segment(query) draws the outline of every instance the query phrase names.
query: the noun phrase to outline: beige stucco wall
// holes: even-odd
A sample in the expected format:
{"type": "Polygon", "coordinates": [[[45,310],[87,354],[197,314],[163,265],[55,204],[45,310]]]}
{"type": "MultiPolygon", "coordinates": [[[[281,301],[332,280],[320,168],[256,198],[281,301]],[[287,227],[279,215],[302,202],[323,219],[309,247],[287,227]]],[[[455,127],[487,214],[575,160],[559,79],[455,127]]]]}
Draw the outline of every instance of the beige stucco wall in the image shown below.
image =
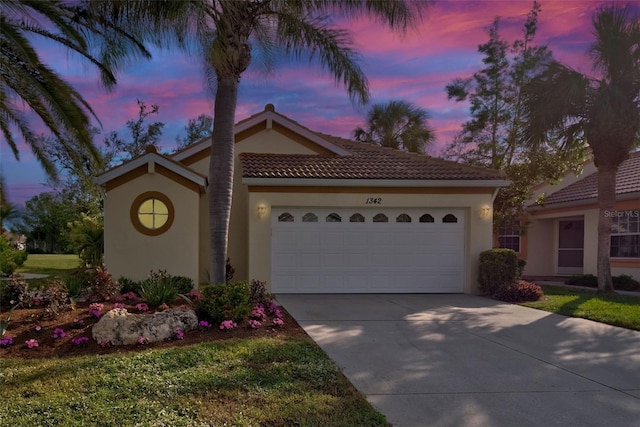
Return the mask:
{"type": "Polygon", "coordinates": [[[249,196],[248,208],[250,213],[249,218],[249,275],[251,279],[265,280],[269,284],[271,280],[271,209],[275,207],[371,207],[365,204],[367,197],[381,197],[383,201],[382,207],[392,208],[397,207],[437,207],[466,208],[465,223],[466,233],[465,252],[460,255],[460,267],[465,269],[464,293],[477,293],[477,274],[479,253],[492,247],[492,217],[481,219],[481,208],[491,206],[491,194],[401,194],[327,193],[279,193],[251,192],[249,196]],[[260,204],[266,207],[266,215],[258,219],[257,208],[260,204]]]}
{"type": "MultiPolygon", "coordinates": [[[[272,129],[266,129],[236,143],[235,148],[235,159],[232,209],[229,229],[228,256],[235,271],[234,280],[251,280],[248,269],[248,220],[247,215],[249,211],[248,202],[248,190],[242,183],[242,172],[238,154],[244,152],[282,154],[315,154],[311,150],[285,136],[281,133],[272,129]]],[[[208,281],[209,234],[208,217],[208,194],[201,198],[200,213],[202,219],[199,232],[202,237],[199,244],[200,262],[199,278],[201,283],[208,281]]],[[[202,174],[209,176],[209,157],[194,163],[189,167],[202,174]]]]}
{"type": "Polygon", "coordinates": [[[115,279],[121,276],[135,280],[147,278],[150,270],[165,269],[169,274],[191,277],[197,285],[199,279],[198,266],[199,261],[198,248],[198,239],[199,221],[198,216],[199,194],[170,179],[156,173],[144,175],[115,188],[106,193],[104,212],[105,222],[105,260],[105,264],[115,279]],[[146,236],[135,229],[130,219],[130,208],[136,196],[149,191],[157,191],[163,193],[172,201],[175,212],[175,219],[170,229],[158,236],[146,236]]]}

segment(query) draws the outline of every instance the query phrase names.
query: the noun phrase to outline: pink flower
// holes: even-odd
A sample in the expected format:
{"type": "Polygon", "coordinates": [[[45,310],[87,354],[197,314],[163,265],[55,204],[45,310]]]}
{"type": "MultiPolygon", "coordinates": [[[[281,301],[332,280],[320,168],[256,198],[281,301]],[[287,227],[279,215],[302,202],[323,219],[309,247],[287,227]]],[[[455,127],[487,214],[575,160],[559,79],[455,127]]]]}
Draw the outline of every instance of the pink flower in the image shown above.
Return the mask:
{"type": "Polygon", "coordinates": [[[117,302],[113,304],[113,308],[116,309],[118,309],[125,308],[125,304],[123,303],[117,302]]]}
{"type": "Polygon", "coordinates": [[[99,344],[101,348],[107,348],[112,346],[112,342],[109,340],[104,340],[99,343],[99,344]]]}
{"type": "Polygon", "coordinates": [[[202,294],[197,290],[191,290],[193,291],[189,292],[187,296],[192,300],[199,301],[201,301],[203,298],[202,294]]]}
{"type": "Polygon", "coordinates": [[[94,309],[90,309],[89,311],[89,315],[94,318],[100,318],[102,313],[101,312],[100,310],[94,309]]]}
{"type": "Polygon", "coordinates": [[[205,320],[201,320],[199,323],[199,325],[200,329],[204,329],[205,330],[211,328],[212,326],[209,322],[205,320]]]}
{"type": "Polygon", "coordinates": [[[104,308],[104,304],[100,303],[92,303],[89,305],[89,309],[92,310],[96,310],[101,312],[104,308]]]}
{"type": "Polygon", "coordinates": [[[249,316],[260,319],[265,319],[267,316],[265,312],[264,306],[261,304],[256,304],[252,310],[249,316]]]}
{"type": "Polygon", "coordinates": [[[143,345],[145,345],[149,343],[149,339],[143,336],[139,336],[137,340],[138,344],[143,345]]]}
{"type": "Polygon", "coordinates": [[[137,295],[133,292],[128,292],[124,294],[121,296],[127,300],[136,300],[138,299],[137,295]]]}
{"type": "Polygon", "coordinates": [[[273,325],[279,327],[284,325],[284,321],[280,318],[274,318],[272,322],[273,325]]]}
{"type": "Polygon", "coordinates": [[[138,311],[145,312],[149,310],[149,308],[147,304],[145,303],[138,303],[137,305],[136,303],[136,308],[138,311]]]}
{"type": "Polygon", "coordinates": [[[35,348],[39,347],[39,344],[37,340],[35,339],[30,339],[26,341],[25,342],[25,343],[29,349],[35,348]]]}
{"type": "Polygon", "coordinates": [[[66,337],[66,334],[63,329],[59,328],[55,328],[53,332],[53,338],[56,339],[62,338],[66,337]]]}
{"type": "Polygon", "coordinates": [[[11,336],[5,336],[5,337],[0,339],[0,348],[6,348],[14,344],[13,339],[11,336]]]}
{"type": "Polygon", "coordinates": [[[178,340],[183,340],[184,338],[184,333],[182,330],[178,329],[177,328],[174,332],[174,338],[178,340]]]}
{"type": "Polygon", "coordinates": [[[89,338],[85,336],[80,336],[82,337],[79,337],[72,339],[72,343],[77,346],[82,346],[88,344],[89,340],[89,338]]]}
{"type": "Polygon", "coordinates": [[[221,323],[219,328],[222,330],[229,330],[233,329],[237,327],[237,325],[234,321],[230,320],[226,320],[221,323]]]}
{"type": "Polygon", "coordinates": [[[254,319],[251,319],[248,321],[250,328],[255,329],[261,326],[263,324],[259,321],[254,319]]]}
{"type": "Polygon", "coordinates": [[[40,332],[42,331],[42,327],[40,325],[36,325],[34,328],[35,333],[36,332],[40,332]]]}

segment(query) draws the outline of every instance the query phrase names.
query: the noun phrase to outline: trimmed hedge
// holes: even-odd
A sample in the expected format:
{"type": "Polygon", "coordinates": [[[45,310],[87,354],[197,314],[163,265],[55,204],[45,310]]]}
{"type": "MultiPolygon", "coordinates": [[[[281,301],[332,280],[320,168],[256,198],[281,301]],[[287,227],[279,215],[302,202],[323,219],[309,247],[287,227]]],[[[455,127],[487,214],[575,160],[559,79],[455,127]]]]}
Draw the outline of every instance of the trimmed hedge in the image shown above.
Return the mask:
{"type": "Polygon", "coordinates": [[[520,276],[520,264],[516,252],[511,249],[492,249],[480,253],[480,262],[478,280],[481,292],[488,294],[492,296],[499,290],[516,282],[520,276]]]}

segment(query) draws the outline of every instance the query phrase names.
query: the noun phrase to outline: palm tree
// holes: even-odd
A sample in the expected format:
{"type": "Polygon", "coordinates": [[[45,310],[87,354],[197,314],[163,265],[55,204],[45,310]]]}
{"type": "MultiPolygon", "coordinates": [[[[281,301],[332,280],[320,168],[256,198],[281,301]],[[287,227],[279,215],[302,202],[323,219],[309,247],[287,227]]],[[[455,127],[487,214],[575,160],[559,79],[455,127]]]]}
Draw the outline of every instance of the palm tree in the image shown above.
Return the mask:
{"type": "Polygon", "coordinates": [[[405,150],[411,152],[423,152],[435,139],[434,131],[428,124],[429,115],[427,111],[406,101],[398,100],[393,100],[386,103],[374,104],[367,114],[367,130],[359,127],[354,130],[354,136],[357,141],[371,143],[386,147],[405,150]]]}
{"type": "Polygon", "coordinates": [[[98,15],[91,15],[85,4],[58,1],[4,0],[0,3],[0,103],[0,128],[15,158],[19,160],[18,142],[11,131],[16,128],[48,175],[55,181],[57,176],[56,168],[46,154],[25,113],[24,105],[34,112],[62,145],[65,153],[78,167],[82,164],[83,156],[99,163],[100,156],[93,144],[90,129],[90,117],[96,115],[79,93],[42,61],[32,43],[35,38],[39,37],[58,44],[78,54],[96,66],[100,72],[102,83],[111,88],[116,82],[114,71],[126,56],[133,55],[150,56],[143,46],[132,37],[98,15]],[[97,49],[97,55],[91,55],[97,49]]]}
{"type": "Polygon", "coordinates": [[[238,87],[243,74],[252,62],[254,48],[263,50],[267,67],[277,50],[297,58],[305,56],[314,64],[318,64],[335,77],[336,83],[343,83],[351,100],[357,103],[367,103],[369,96],[367,80],[357,63],[357,54],[352,48],[348,31],[332,28],[331,14],[347,17],[370,16],[393,29],[404,30],[411,26],[427,4],[423,2],[383,0],[258,0],[250,1],[226,0],[177,1],[159,2],[151,1],[108,1],[92,2],[100,13],[137,28],[146,28],[150,40],[160,41],[177,40],[182,46],[192,50],[195,46],[205,66],[205,72],[215,92],[214,119],[209,176],[210,189],[209,200],[210,253],[209,266],[210,279],[214,282],[224,282],[228,232],[232,198],[232,181],[234,165],[234,129],[238,87]]]}
{"type": "Polygon", "coordinates": [[[567,147],[586,142],[592,150],[595,165],[598,169],[598,203],[600,211],[598,226],[598,290],[602,292],[613,292],[609,259],[612,218],[605,213],[613,209],[615,201],[615,181],[619,165],[628,157],[640,130],[640,107],[638,103],[640,96],[640,25],[637,16],[630,16],[627,9],[614,5],[596,12],[593,19],[596,40],[588,51],[599,77],[587,76],[557,62],[551,62],[541,76],[533,80],[524,93],[525,101],[525,114],[527,119],[526,140],[531,144],[539,144],[551,135],[561,137],[567,147]]]}

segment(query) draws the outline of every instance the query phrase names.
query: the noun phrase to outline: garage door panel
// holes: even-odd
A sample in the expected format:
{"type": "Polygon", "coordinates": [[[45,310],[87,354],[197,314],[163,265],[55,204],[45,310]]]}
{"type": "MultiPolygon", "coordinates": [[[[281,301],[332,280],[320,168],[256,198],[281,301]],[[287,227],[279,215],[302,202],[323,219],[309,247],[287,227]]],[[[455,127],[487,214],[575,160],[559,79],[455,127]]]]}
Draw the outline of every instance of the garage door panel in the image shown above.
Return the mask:
{"type": "Polygon", "coordinates": [[[287,208],[298,222],[279,223],[276,218],[283,210],[273,209],[272,232],[272,286],[275,293],[300,293],[333,292],[357,293],[376,292],[462,292],[464,272],[464,213],[459,210],[430,210],[429,214],[434,217],[434,223],[422,223],[418,221],[424,210],[389,209],[357,210],[365,218],[365,222],[349,223],[349,218],[357,211],[344,209],[305,209],[287,208]],[[310,211],[318,217],[318,223],[302,223],[300,217],[310,211]],[[458,219],[458,223],[441,223],[441,217],[452,212],[458,219]],[[372,218],[380,212],[389,218],[389,223],[373,223],[372,218]],[[324,222],[332,212],[343,218],[341,222],[324,222]],[[396,223],[396,218],[404,213],[411,217],[412,222],[396,223]]]}

